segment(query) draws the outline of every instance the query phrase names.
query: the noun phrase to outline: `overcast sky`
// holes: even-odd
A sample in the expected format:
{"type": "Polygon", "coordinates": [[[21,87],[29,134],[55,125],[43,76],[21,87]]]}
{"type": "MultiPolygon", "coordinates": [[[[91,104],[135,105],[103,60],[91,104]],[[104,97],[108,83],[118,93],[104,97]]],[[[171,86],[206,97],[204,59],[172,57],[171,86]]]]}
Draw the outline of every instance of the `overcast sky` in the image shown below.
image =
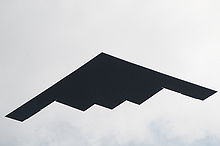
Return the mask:
{"type": "Polygon", "coordinates": [[[65,146],[69,145],[88,146],[145,146],[218,146],[220,142],[220,96],[218,92],[205,101],[201,101],[164,89],[139,106],[129,102],[125,102],[112,111],[96,105],[84,112],[72,108],[58,103],[53,103],[34,116],[22,123],[3,117],[8,113],[46,89],[85,63],[101,52],[104,52],[123,59],[200,85],[220,91],[220,4],[219,0],[97,0],[18,0],[0,0],[0,145],[21,146],[65,146]]]}

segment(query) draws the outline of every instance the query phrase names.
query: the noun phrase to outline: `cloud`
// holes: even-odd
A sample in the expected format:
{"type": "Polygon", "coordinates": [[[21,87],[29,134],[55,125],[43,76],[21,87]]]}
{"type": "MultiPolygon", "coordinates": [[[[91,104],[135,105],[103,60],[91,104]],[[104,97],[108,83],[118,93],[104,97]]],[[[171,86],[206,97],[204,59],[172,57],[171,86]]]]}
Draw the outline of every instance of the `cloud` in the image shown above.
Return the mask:
{"type": "Polygon", "coordinates": [[[121,146],[142,146],[146,145],[155,146],[177,146],[175,145],[184,146],[217,146],[220,141],[220,137],[218,136],[207,133],[207,134],[203,136],[189,141],[186,136],[180,136],[176,135],[171,131],[167,125],[167,121],[159,119],[160,120],[155,120],[148,124],[143,128],[146,133],[142,135],[144,139],[138,139],[136,134],[133,135],[137,137],[132,138],[128,136],[126,140],[119,139],[121,137],[120,133],[115,134],[111,133],[106,133],[106,135],[92,135],[93,131],[89,134],[84,132],[78,127],[74,127],[72,124],[63,122],[55,122],[49,125],[44,125],[40,127],[29,129],[30,133],[24,133],[16,134],[11,133],[7,136],[1,136],[1,144],[4,144],[16,146],[38,145],[47,146],[57,145],[61,146],[70,145],[93,146],[108,146],[112,145],[121,146]]]}
{"type": "MultiPolygon", "coordinates": [[[[5,120],[6,133],[1,133],[1,144],[9,144],[17,146],[36,145],[45,145],[50,146],[55,145],[71,145],[94,146],[114,145],[119,146],[141,146],[145,145],[156,146],[172,146],[176,145],[185,146],[205,146],[209,145],[216,146],[220,141],[219,127],[215,126],[215,129],[210,129],[211,125],[203,125],[207,121],[201,121],[201,118],[206,118],[206,114],[201,117],[193,117],[199,112],[195,111],[190,112],[187,108],[193,109],[190,106],[196,106],[197,110],[202,109],[201,105],[201,101],[193,100],[183,95],[182,96],[174,92],[166,90],[163,91],[139,106],[129,102],[125,102],[115,109],[111,110],[98,106],[94,106],[85,112],[81,112],[61,104],[55,103],[30,119],[23,123],[13,123],[16,121],[5,120]],[[14,127],[9,127],[9,125],[14,125],[14,127]]],[[[213,116],[210,120],[216,120],[213,116]]]]}

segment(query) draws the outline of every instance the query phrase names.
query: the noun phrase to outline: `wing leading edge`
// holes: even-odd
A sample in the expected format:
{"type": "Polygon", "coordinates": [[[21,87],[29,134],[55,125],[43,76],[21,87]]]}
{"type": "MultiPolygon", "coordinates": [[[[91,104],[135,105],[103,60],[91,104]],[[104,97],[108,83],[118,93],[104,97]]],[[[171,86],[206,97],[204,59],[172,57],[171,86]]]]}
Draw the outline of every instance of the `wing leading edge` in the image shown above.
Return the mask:
{"type": "Polygon", "coordinates": [[[112,109],[114,108],[126,100],[133,102],[137,104],[141,104],[149,98],[164,88],[198,99],[203,100],[207,98],[216,92],[216,91],[185,81],[163,74],[129,62],[120,59],[109,55],[104,53],[101,53],[87,63],[40,94],[15,110],[7,115],[5,116],[19,121],[23,121],[27,119],[32,116],[51,103],[55,101],[59,102],[80,110],[84,111],[93,105],[96,104],[112,109]]]}

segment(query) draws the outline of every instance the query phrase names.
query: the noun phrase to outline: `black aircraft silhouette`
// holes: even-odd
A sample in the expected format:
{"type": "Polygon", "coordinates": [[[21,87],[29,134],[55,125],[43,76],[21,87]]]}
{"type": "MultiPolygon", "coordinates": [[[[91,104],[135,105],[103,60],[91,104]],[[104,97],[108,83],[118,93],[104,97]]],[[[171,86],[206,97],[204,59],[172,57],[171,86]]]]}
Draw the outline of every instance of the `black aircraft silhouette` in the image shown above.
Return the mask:
{"type": "Polygon", "coordinates": [[[84,65],[55,84],[29,101],[10,113],[5,117],[8,117],[19,121],[23,121],[35,114],[48,105],[53,102],[56,101],[80,110],[84,111],[90,107],[95,104],[103,106],[107,108],[113,109],[114,108],[126,100],[139,104],[143,103],[146,100],[164,88],[198,99],[203,100],[207,98],[216,92],[216,91],[197,85],[163,74],[141,66],[131,63],[104,53],[101,53],[95,57],[84,65]]]}

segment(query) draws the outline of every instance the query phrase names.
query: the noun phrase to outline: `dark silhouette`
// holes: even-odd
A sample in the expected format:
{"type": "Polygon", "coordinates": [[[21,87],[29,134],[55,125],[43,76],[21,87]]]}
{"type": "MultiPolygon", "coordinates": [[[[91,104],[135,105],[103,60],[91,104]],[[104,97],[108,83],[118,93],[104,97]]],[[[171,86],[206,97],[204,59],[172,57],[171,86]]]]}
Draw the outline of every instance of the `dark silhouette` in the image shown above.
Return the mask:
{"type": "Polygon", "coordinates": [[[114,108],[126,100],[133,102],[137,104],[140,104],[164,88],[198,99],[203,100],[207,98],[216,92],[216,91],[191,83],[166,75],[126,61],[120,59],[109,55],[104,53],[101,53],[90,61],[52,86],[6,116],[7,117],[20,121],[23,121],[38,112],[43,108],[55,101],[59,102],[77,109],[84,111],[90,107],[94,104],[96,104],[112,109],[114,108]]]}

